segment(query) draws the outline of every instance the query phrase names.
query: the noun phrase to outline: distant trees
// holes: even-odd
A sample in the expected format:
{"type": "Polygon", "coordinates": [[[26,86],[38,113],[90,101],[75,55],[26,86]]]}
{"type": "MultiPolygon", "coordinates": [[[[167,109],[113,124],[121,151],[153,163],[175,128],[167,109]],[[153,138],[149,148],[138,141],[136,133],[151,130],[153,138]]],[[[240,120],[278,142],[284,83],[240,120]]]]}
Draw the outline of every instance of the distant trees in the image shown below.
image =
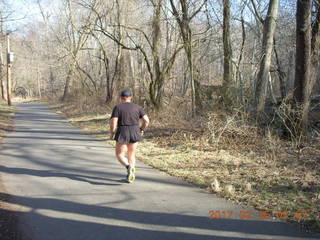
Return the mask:
{"type": "Polygon", "coordinates": [[[70,88],[74,75],[76,68],[84,74],[88,78],[95,90],[97,90],[96,82],[91,77],[79,64],[79,57],[80,53],[88,40],[90,35],[89,35],[94,26],[93,12],[89,11],[82,16],[83,23],[77,24],[77,21],[75,13],[75,8],[70,0],[65,0],[65,20],[66,22],[64,31],[65,29],[66,36],[58,36],[58,40],[65,50],[66,54],[65,58],[66,57],[70,59],[67,63],[67,73],[66,77],[64,90],[62,98],[62,101],[65,101],[69,95],[70,88]]]}
{"type": "MultiPolygon", "coordinates": [[[[155,109],[160,109],[162,105],[164,89],[167,77],[169,74],[173,66],[178,53],[179,53],[183,46],[173,41],[167,40],[165,45],[162,36],[162,32],[163,24],[161,24],[163,17],[162,9],[164,5],[162,0],[158,1],[150,1],[152,8],[152,16],[150,16],[150,22],[149,29],[139,28],[134,26],[118,24],[112,26],[117,28],[118,35],[116,34],[102,24],[103,16],[99,13],[99,9],[93,9],[98,18],[98,23],[96,26],[95,31],[99,31],[106,37],[114,42],[121,51],[124,50],[135,51],[141,54],[138,59],[139,59],[138,63],[141,67],[143,61],[149,77],[148,92],[150,102],[155,109]],[[119,35],[120,31],[122,35],[126,35],[127,41],[123,41],[121,35],[119,35]]],[[[131,67],[133,72],[138,72],[134,70],[134,66],[128,66],[131,67]]],[[[121,63],[120,62],[115,65],[117,69],[121,63]]],[[[125,80],[121,79],[119,81],[123,82],[125,80]]],[[[171,37],[167,35],[167,39],[171,37]]],[[[120,66],[123,68],[126,66],[120,66]]]]}
{"type": "Polygon", "coordinates": [[[244,0],[240,1],[222,0],[218,1],[214,0],[189,1],[183,0],[111,0],[59,0],[54,3],[37,0],[42,17],[25,28],[23,34],[16,33],[12,36],[13,47],[20,50],[14,68],[20,73],[15,76],[14,86],[22,86],[38,95],[58,97],[63,100],[97,101],[109,103],[116,100],[116,94],[120,89],[131,88],[138,100],[156,110],[167,107],[172,103],[180,101],[186,115],[193,115],[218,108],[222,106],[231,110],[239,107],[245,111],[255,111],[258,122],[263,120],[270,102],[275,103],[293,95],[296,102],[304,109],[301,113],[301,126],[307,126],[312,92],[318,89],[319,70],[319,2],[315,0],[299,0],[295,1],[275,0],[244,0]],[[51,4],[49,9],[45,4],[51,4]],[[26,65],[31,69],[27,71],[26,65]]]}

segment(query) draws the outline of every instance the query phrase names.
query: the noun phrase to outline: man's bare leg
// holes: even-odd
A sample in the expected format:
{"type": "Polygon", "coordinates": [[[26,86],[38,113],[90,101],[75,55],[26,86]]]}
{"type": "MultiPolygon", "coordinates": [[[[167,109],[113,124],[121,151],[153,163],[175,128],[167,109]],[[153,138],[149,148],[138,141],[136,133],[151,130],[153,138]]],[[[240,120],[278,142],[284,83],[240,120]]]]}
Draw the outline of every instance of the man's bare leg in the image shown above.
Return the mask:
{"type": "Polygon", "coordinates": [[[125,167],[127,167],[129,164],[129,162],[126,156],[127,152],[128,152],[128,148],[127,144],[123,143],[121,143],[117,142],[116,145],[116,156],[118,160],[121,164],[122,165],[125,167]]]}
{"type": "Polygon", "coordinates": [[[131,143],[127,145],[128,147],[128,161],[130,166],[134,168],[136,163],[135,153],[137,148],[138,142],[134,143],[131,143]]]}
{"type": "Polygon", "coordinates": [[[135,164],[136,160],[135,157],[135,153],[137,146],[138,143],[131,143],[127,145],[128,149],[128,160],[129,164],[128,171],[127,179],[129,183],[133,183],[135,179],[135,164]]]}

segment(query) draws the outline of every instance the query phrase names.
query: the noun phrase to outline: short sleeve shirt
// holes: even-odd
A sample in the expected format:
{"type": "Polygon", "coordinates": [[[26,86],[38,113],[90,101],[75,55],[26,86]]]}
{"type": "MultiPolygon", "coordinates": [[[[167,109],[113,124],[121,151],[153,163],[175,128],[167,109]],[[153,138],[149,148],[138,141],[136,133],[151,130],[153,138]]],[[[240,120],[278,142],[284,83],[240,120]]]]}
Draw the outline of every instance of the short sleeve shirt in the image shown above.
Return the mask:
{"type": "Polygon", "coordinates": [[[112,112],[111,118],[115,118],[114,117],[118,118],[118,125],[121,126],[126,126],[139,125],[139,119],[146,115],[146,114],[142,108],[142,107],[130,102],[125,102],[119,104],[115,106],[112,112]]]}

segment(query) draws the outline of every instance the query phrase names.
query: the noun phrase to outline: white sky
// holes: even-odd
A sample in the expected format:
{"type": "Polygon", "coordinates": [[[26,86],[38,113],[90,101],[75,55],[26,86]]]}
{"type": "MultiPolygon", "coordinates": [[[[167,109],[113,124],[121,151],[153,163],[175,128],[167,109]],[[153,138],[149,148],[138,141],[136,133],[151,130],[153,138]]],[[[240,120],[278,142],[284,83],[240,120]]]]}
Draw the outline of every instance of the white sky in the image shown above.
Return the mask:
{"type": "MultiPolygon", "coordinates": [[[[13,13],[10,17],[11,20],[6,24],[8,29],[8,30],[19,31],[23,31],[25,25],[27,25],[31,23],[36,20],[41,20],[41,16],[39,8],[36,0],[6,0],[10,9],[9,11],[13,13]]],[[[48,2],[52,2],[55,0],[41,0],[41,3],[44,8],[48,7],[48,2]]]]}

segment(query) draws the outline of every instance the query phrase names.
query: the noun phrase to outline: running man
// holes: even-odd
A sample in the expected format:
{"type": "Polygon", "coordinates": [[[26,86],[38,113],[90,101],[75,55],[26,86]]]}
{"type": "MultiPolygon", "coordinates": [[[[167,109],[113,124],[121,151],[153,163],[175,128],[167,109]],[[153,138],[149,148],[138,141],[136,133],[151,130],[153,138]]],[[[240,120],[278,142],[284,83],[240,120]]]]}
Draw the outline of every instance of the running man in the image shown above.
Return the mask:
{"type": "Polygon", "coordinates": [[[125,90],[120,93],[120,103],[114,107],[111,117],[110,124],[111,139],[116,140],[116,156],[118,160],[127,170],[127,179],[128,183],[132,183],[135,179],[135,152],[139,141],[141,141],[145,130],[149,124],[149,118],[141,107],[131,102],[132,98],[131,91],[125,90]],[[142,119],[142,123],[141,128],[139,123],[139,119],[142,119]]]}

